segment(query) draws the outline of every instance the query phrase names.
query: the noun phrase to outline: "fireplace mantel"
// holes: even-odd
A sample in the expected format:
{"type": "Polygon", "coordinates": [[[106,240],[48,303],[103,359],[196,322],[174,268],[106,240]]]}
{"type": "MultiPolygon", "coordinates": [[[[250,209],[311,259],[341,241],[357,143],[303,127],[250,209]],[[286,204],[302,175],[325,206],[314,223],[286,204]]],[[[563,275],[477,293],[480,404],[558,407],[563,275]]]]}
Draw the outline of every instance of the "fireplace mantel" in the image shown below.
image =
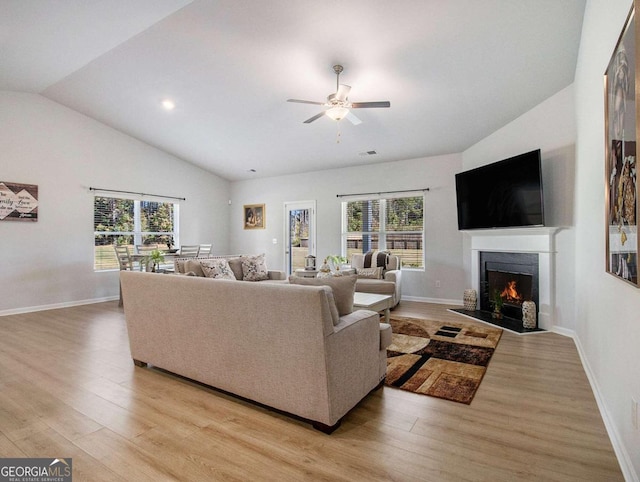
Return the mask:
{"type": "Polygon", "coordinates": [[[479,294],[480,290],[480,262],[479,255],[480,251],[538,253],[539,263],[539,291],[538,326],[548,331],[554,326],[555,300],[555,234],[562,228],[552,227],[534,227],[530,228],[498,229],[462,231],[470,237],[471,257],[471,285],[479,294]]]}

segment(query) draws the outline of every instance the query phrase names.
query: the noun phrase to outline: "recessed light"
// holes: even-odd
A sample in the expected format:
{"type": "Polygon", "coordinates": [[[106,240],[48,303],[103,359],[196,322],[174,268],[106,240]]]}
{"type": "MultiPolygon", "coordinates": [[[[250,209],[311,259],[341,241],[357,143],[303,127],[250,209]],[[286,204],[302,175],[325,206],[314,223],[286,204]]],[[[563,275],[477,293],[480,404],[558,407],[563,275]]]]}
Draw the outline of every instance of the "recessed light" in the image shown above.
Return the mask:
{"type": "Polygon", "coordinates": [[[162,105],[165,110],[172,110],[175,108],[175,104],[172,100],[168,99],[166,99],[162,101],[162,105]]]}

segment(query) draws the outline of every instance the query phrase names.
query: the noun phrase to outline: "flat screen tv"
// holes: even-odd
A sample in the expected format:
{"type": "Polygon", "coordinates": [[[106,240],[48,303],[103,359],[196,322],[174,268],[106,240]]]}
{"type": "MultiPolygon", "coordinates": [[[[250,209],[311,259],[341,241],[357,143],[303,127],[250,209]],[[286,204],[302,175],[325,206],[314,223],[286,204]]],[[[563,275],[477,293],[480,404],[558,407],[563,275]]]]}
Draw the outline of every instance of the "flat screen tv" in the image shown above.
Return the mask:
{"type": "Polygon", "coordinates": [[[544,206],[540,149],[516,156],[471,170],[456,174],[456,186],[458,225],[460,230],[522,227],[544,226],[544,206]]]}

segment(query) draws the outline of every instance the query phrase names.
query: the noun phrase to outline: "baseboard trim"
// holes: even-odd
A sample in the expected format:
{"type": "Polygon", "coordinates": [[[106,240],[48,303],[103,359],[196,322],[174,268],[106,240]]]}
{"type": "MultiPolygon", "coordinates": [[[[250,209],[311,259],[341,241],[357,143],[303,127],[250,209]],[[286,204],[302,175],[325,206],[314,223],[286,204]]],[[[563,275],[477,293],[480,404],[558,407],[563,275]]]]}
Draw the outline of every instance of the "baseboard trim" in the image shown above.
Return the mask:
{"type": "Polygon", "coordinates": [[[630,456],[621,440],[620,436],[606,407],[606,405],[595,376],[591,368],[579,338],[573,330],[558,327],[554,327],[551,331],[571,337],[575,343],[583,368],[588,379],[607,432],[622,471],[625,481],[632,482],[640,482],[640,480],[632,464],[630,456]]]}
{"type": "Polygon", "coordinates": [[[423,297],[407,296],[403,295],[401,300],[410,301],[439,304],[459,306],[463,306],[462,301],[457,299],[450,299],[428,298],[423,297]]]}
{"type": "Polygon", "coordinates": [[[29,313],[48,310],[66,308],[110,301],[118,300],[120,296],[111,296],[107,297],[90,299],[44,305],[4,310],[0,311],[0,317],[5,316],[29,313]]]}

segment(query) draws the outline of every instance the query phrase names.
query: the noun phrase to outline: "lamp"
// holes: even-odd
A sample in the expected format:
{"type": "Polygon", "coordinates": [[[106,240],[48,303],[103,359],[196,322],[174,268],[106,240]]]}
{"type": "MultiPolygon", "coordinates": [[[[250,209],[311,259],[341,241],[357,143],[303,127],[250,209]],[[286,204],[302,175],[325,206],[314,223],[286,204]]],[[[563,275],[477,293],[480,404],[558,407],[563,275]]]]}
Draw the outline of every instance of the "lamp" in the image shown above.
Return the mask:
{"type": "Polygon", "coordinates": [[[337,106],[331,108],[325,112],[327,116],[336,121],[340,121],[341,120],[349,113],[349,109],[345,107],[337,106]]]}

